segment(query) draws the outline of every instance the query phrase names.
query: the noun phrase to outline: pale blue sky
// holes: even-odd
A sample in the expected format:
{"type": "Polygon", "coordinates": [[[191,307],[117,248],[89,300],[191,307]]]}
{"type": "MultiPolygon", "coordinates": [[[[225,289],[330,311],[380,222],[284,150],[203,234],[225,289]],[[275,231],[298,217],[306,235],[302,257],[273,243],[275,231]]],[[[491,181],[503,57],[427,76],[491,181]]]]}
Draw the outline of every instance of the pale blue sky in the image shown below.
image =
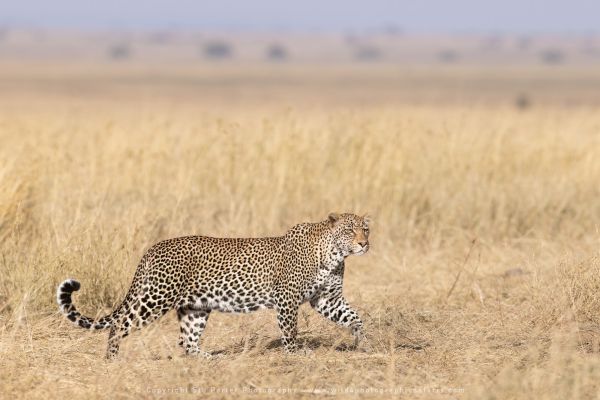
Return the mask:
{"type": "Polygon", "coordinates": [[[0,24],[10,26],[86,28],[115,28],[156,29],[176,27],[201,29],[266,30],[290,29],[299,31],[326,30],[340,31],[373,29],[393,23],[408,32],[506,32],[533,33],[538,32],[581,33],[600,31],[600,0],[511,0],[497,1],[475,0],[310,0],[296,1],[274,0],[104,0],[100,1],[82,0],[0,0],[0,24]]]}

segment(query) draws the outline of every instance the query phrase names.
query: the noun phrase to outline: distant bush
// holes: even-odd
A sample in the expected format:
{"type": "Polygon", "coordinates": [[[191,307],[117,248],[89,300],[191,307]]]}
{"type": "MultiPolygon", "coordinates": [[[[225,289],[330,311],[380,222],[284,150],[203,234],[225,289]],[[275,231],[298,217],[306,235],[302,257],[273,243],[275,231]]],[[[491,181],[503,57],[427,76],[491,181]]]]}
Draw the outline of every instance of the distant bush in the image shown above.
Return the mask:
{"type": "Polygon", "coordinates": [[[356,48],[355,53],[355,59],[362,61],[375,61],[381,59],[383,55],[380,49],[372,45],[361,45],[356,48]]]}
{"type": "Polygon", "coordinates": [[[523,51],[527,50],[531,47],[532,41],[531,37],[526,36],[522,36],[517,39],[516,45],[518,49],[523,51]]]}
{"type": "Polygon", "coordinates": [[[148,41],[151,43],[161,45],[170,43],[173,39],[173,35],[171,32],[165,31],[157,31],[155,32],[151,32],[148,36],[148,41]]]}
{"type": "Polygon", "coordinates": [[[600,54],[600,47],[596,47],[592,45],[586,45],[581,49],[581,53],[585,55],[592,56],[599,56],[600,54]]]}
{"type": "Polygon", "coordinates": [[[502,48],[504,40],[503,36],[497,35],[492,35],[483,39],[481,43],[481,47],[483,50],[490,51],[498,50],[498,49],[502,48]]]}
{"type": "Polygon", "coordinates": [[[8,28],[0,27],[0,41],[4,40],[8,37],[9,33],[9,29],[8,28]]]}
{"type": "Polygon", "coordinates": [[[563,52],[557,49],[547,49],[540,54],[540,57],[543,63],[551,65],[563,63],[565,59],[565,56],[563,52]]]}
{"type": "Polygon", "coordinates": [[[456,51],[448,49],[449,50],[444,50],[438,53],[437,57],[440,62],[445,63],[453,63],[459,60],[460,56],[459,55],[456,51]]]}
{"type": "Polygon", "coordinates": [[[231,45],[226,42],[219,40],[214,40],[216,41],[211,41],[205,44],[203,51],[204,55],[208,58],[213,59],[226,59],[232,57],[233,51],[231,45]]]}
{"type": "Polygon", "coordinates": [[[110,59],[115,60],[124,60],[130,58],[132,53],[131,47],[127,44],[122,43],[120,44],[116,44],[109,47],[108,51],[108,55],[110,59]]]}
{"type": "Polygon", "coordinates": [[[385,34],[391,36],[399,36],[403,34],[403,32],[402,28],[398,25],[394,23],[390,23],[383,26],[382,31],[385,34]]]}
{"type": "Polygon", "coordinates": [[[355,34],[350,32],[350,33],[345,34],[343,39],[345,43],[351,46],[357,45],[359,41],[359,37],[355,34]]]}
{"type": "Polygon", "coordinates": [[[268,60],[273,61],[283,61],[287,59],[289,55],[287,50],[283,45],[277,44],[271,44],[267,49],[266,56],[268,60]]]}
{"type": "Polygon", "coordinates": [[[531,104],[531,100],[529,96],[527,94],[523,93],[518,95],[515,99],[514,104],[516,108],[520,110],[524,110],[530,108],[531,104]]]}
{"type": "Polygon", "coordinates": [[[600,48],[599,44],[596,40],[596,37],[593,35],[589,35],[584,38],[584,39],[582,43],[581,53],[587,55],[595,56],[600,55],[600,48]]]}

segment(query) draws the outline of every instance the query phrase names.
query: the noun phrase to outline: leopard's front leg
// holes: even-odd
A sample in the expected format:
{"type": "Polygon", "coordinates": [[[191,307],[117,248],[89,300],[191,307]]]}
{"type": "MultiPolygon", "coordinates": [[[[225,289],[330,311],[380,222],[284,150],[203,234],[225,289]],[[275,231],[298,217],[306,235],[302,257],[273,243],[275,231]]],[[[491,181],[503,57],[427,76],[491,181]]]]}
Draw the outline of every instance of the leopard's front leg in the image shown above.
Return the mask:
{"type": "Polygon", "coordinates": [[[315,310],[325,317],[339,325],[350,328],[354,337],[354,344],[356,348],[364,337],[363,328],[363,323],[357,313],[347,302],[342,296],[336,296],[329,293],[323,293],[322,295],[312,299],[310,303],[315,310]]]}
{"type": "Polygon", "coordinates": [[[354,345],[356,348],[364,337],[363,328],[363,323],[358,314],[348,303],[343,296],[342,292],[343,284],[344,264],[342,263],[332,273],[328,280],[327,284],[317,293],[313,297],[310,301],[312,308],[325,317],[339,325],[350,328],[354,337],[354,345]]]}
{"type": "Polygon", "coordinates": [[[282,334],[282,344],[287,352],[293,352],[298,350],[298,345],[296,340],[297,332],[298,306],[289,304],[287,305],[283,305],[278,308],[278,316],[277,314],[278,324],[282,334]]]}

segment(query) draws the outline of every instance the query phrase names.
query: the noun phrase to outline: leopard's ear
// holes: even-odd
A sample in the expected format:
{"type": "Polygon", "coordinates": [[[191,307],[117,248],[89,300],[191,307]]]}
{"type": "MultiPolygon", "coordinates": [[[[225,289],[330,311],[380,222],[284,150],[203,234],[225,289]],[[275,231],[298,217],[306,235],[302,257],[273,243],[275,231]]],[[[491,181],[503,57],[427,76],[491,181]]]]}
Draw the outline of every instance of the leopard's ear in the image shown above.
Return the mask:
{"type": "Polygon", "coordinates": [[[362,217],[364,222],[368,227],[372,221],[372,217],[367,214],[366,214],[362,217]]]}
{"type": "Polygon", "coordinates": [[[340,219],[340,215],[337,213],[330,213],[328,217],[328,220],[330,227],[336,226],[335,225],[339,220],[340,219]]]}

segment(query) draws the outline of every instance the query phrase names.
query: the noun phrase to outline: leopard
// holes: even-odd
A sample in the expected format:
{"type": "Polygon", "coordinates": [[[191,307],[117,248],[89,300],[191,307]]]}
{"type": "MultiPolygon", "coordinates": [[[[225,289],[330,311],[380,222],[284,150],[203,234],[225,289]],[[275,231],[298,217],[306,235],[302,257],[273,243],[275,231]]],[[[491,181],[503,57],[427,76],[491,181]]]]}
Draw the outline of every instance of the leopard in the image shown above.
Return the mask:
{"type": "Polygon", "coordinates": [[[356,310],[350,306],[342,293],[346,258],[352,255],[362,255],[369,251],[370,217],[349,213],[330,213],[324,221],[297,224],[280,236],[257,238],[221,238],[195,235],[172,238],[156,243],[144,253],[138,265],[129,289],[120,305],[107,315],[93,318],[81,314],[72,302],[72,293],[80,289],[80,283],[72,278],[63,281],[57,288],[56,297],[60,312],[75,325],[90,330],[109,330],[106,359],[116,359],[121,341],[133,331],[147,326],[171,310],[176,310],[180,330],[179,343],[187,355],[202,355],[210,357],[209,353],[200,350],[200,340],[212,311],[232,313],[246,313],[266,308],[275,310],[281,335],[281,344],[285,351],[292,353],[299,349],[297,337],[299,307],[306,302],[319,314],[342,327],[348,328],[354,336],[354,349],[364,338],[363,323],[356,310]]]}

